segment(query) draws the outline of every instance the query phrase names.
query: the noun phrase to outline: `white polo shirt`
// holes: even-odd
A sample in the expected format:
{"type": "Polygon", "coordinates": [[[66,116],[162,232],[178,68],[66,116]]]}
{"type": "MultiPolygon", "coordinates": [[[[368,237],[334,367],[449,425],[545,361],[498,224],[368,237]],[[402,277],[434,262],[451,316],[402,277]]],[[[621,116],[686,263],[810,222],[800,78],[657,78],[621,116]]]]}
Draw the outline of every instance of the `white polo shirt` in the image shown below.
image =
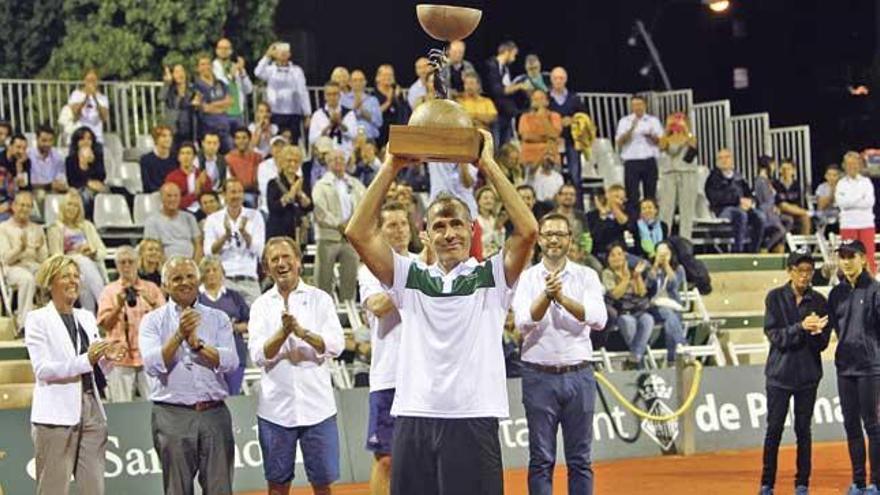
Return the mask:
{"type": "Polygon", "coordinates": [[[867,177],[860,175],[854,178],[844,175],[839,181],[835,190],[835,201],[840,210],[839,222],[840,228],[849,229],[873,228],[875,224],[873,209],[875,201],[875,192],[872,182],[867,177]]]}
{"type": "Polygon", "coordinates": [[[394,279],[391,291],[402,320],[395,397],[391,412],[392,416],[407,416],[443,418],[505,417],[509,415],[505,369],[502,345],[503,326],[515,289],[507,286],[504,270],[502,252],[483,262],[478,262],[473,258],[461,263],[447,274],[437,265],[426,266],[394,253],[394,279]]]}
{"type": "Polygon", "coordinates": [[[317,424],[335,414],[337,410],[327,361],[336,357],[343,351],[345,345],[343,331],[337,316],[334,302],[328,294],[301,281],[288,297],[288,309],[301,326],[323,338],[326,352],[320,354],[309,344],[291,334],[273,359],[267,359],[263,351],[266,341],[282,327],[281,318],[284,308],[284,301],[276,286],[257,298],[250,309],[251,315],[248,323],[249,341],[249,354],[254,364],[262,369],[257,409],[257,417],[287,428],[317,424]]]}
{"type": "MultiPolygon", "coordinates": [[[[660,138],[664,133],[663,127],[658,119],[654,116],[645,114],[640,119],[634,130],[630,140],[620,148],[620,155],[622,160],[635,160],[659,157],[659,146],[648,139],[644,134],[650,134],[660,138]]],[[[617,140],[631,128],[635,114],[630,114],[619,120],[616,130],[615,142],[617,140]]]]}
{"type": "MultiPolygon", "coordinates": [[[[242,276],[257,279],[257,265],[261,256],[265,242],[265,224],[262,216],[257,210],[244,207],[236,220],[230,220],[232,227],[232,237],[225,242],[218,254],[227,277],[237,277],[242,276]],[[247,245],[241,233],[241,225],[244,217],[248,218],[245,229],[251,237],[251,245],[247,245]]],[[[207,216],[203,227],[204,233],[203,248],[206,255],[212,253],[211,248],[215,241],[225,235],[225,222],[228,217],[228,208],[224,208],[207,216]]]]}
{"type": "Polygon", "coordinates": [[[593,350],[590,338],[590,330],[602,330],[607,320],[607,312],[604,300],[604,288],[596,272],[588,267],[567,261],[561,273],[562,294],[583,304],[585,312],[585,321],[581,322],[557,302],[551,302],[541,321],[533,321],[531,314],[531,305],[545,289],[545,277],[550,273],[541,261],[522,273],[512,305],[516,324],[523,334],[521,357],[523,361],[543,365],[574,365],[592,359],[593,350]]]}

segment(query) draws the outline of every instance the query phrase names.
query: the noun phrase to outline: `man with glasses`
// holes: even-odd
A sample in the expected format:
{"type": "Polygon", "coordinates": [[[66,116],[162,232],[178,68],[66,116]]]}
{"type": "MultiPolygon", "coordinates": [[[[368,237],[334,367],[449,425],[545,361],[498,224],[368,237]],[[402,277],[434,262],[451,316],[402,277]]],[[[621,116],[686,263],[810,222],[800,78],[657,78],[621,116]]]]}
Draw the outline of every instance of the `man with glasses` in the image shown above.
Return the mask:
{"type": "Polygon", "coordinates": [[[765,369],[767,397],[767,428],[765,437],[760,495],[773,495],[776,475],[778,450],[788,412],[790,400],[794,397],[794,427],[797,439],[797,470],[795,478],[795,494],[802,495],[807,493],[811,468],[811,423],[818,385],[822,377],[821,353],[828,345],[831,328],[828,324],[827,300],[810,286],[814,270],[813,254],[803,248],[791,253],[787,260],[789,280],[786,284],[770,291],[765,302],[765,331],[771,346],[765,369]]]}
{"type": "Polygon", "coordinates": [[[551,495],[556,453],[557,431],[561,425],[568,473],[568,494],[593,494],[593,474],[591,462],[591,444],[596,385],[591,365],[593,351],[590,338],[590,330],[602,331],[607,319],[602,286],[596,271],[566,260],[573,239],[569,218],[559,213],[549,213],[540,220],[538,241],[542,254],[542,261],[523,272],[512,305],[516,323],[523,336],[521,355],[522,365],[522,393],[529,432],[529,466],[528,477],[529,493],[551,495]]]}

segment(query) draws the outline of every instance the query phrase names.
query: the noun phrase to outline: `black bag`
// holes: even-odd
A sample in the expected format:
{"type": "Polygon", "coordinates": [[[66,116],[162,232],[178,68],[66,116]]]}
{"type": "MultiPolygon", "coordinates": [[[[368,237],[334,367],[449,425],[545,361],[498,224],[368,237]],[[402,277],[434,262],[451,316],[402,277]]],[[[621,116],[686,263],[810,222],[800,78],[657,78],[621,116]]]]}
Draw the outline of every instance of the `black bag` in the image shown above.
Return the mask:
{"type": "Polygon", "coordinates": [[[679,263],[684,267],[687,281],[695,286],[702,295],[707,295],[712,291],[710,274],[705,264],[695,258],[692,244],[688,239],[678,236],[670,236],[668,241],[677,258],[679,263]]]}

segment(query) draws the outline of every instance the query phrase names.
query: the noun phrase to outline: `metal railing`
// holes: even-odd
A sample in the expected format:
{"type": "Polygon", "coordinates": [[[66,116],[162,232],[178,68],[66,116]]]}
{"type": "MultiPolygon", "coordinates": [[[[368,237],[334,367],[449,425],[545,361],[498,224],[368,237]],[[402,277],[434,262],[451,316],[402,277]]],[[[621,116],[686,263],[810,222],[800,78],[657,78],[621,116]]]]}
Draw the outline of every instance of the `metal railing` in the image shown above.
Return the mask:
{"type": "Polygon", "coordinates": [[[735,165],[749,183],[752,183],[757,173],[757,158],[771,150],[770,139],[769,114],[765,113],[739,115],[731,117],[730,121],[732,129],[733,138],[732,142],[735,165]]]}
{"type": "Polygon", "coordinates": [[[714,166],[717,151],[722,148],[730,148],[733,140],[733,132],[730,120],[730,102],[725,100],[694,104],[692,108],[691,117],[694,133],[698,142],[698,156],[700,162],[710,167],[714,166]]]}
{"type": "Polygon", "coordinates": [[[666,118],[671,114],[678,112],[688,114],[693,106],[693,91],[690,89],[683,89],[664,92],[644,92],[639,94],[646,100],[649,113],[656,116],[665,125],[666,118]]]}
{"type": "Polygon", "coordinates": [[[581,99],[586,110],[597,127],[597,136],[601,138],[607,138],[614,141],[616,127],[620,119],[629,113],[630,100],[633,95],[626,93],[576,93],[581,99]]]}
{"type": "Polygon", "coordinates": [[[797,168],[797,175],[801,188],[801,194],[804,199],[812,190],[812,171],[810,137],[810,129],[808,125],[795,126],[770,129],[769,133],[772,145],[772,154],[778,161],[787,158],[791,158],[797,168]]]}

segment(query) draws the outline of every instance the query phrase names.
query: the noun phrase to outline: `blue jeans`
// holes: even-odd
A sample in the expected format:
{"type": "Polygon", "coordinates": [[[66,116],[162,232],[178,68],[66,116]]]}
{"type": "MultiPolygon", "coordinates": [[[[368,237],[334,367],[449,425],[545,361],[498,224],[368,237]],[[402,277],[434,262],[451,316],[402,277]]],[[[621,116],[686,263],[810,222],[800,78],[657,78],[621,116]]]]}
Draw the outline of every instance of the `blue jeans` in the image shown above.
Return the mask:
{"type": "Polygon", "coordinates": [[[592,368],[561,374],[547,373],[523,366],[522,393],[529,431],[529,458],[528,485],[530,495],[549,495],[553,494],[552,481],[556,455],[557,431],[561,425],[568,476],[568,494],[573,495],[591,495],[593,491],[593,474],[591,458],[591,445],[593,434],[593,417],[596,389],[596,384],[592,368]]]}
{"type": "Polygon", "coordinates": [[[648,344],[654,325],[654,318],[650,313],[646,312],[620,314],[617,321],[618,327],[627,345],[637,361],[641,360],[647,349],[648,344]]]}
{"type": "Polygon", "coordinates": [[[662,307],[653,307],[651,312],[655,319],[663,324],[665,343],[667,350],[667,362],[674,362],[676,353],[676,346],[679,344],[686,345],[687,341],[680,313],[670,308],[662,307]]]}
{"type": "Polygon", "coordinates": [[[744,252],[746,237],[750,236],[750,244],[748,247],[748,252],[758,252],[761,246],[764,235],[766,221],[766,217],[763,212],[753,208],[747,211],[737,206],[727,206],[720,212],[719,217],[729,219],[734,230],[734,240],[733,251],[739,253],[744,252]]]}

